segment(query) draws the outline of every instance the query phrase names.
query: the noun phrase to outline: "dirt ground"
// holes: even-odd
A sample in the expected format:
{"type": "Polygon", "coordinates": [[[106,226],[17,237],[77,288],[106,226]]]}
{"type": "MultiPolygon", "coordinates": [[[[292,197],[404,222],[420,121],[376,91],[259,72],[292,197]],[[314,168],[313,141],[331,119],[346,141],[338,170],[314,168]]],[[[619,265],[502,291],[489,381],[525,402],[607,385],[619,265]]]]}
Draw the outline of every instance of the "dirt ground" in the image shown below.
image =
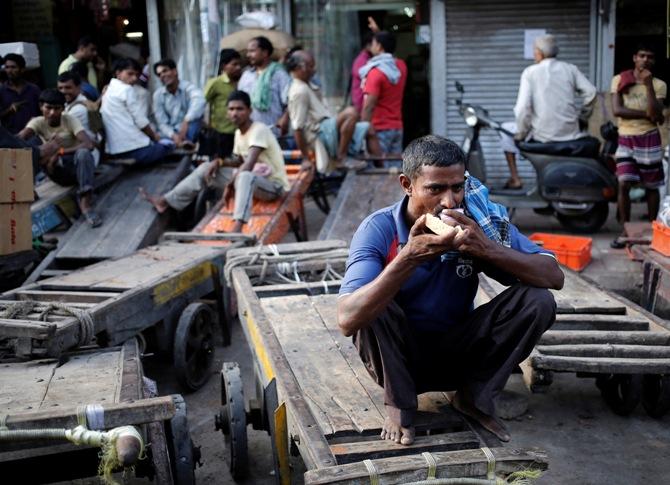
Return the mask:
{"type": "MultiPolygon", "coordinates": [[[[538,483],[556,485],[626,485],[642,483],[657,484],[668,483],[667,458],[670,454],[670,435],[669,416],[659,421],[648,417],[641,406],[628,417],[617,416],[607,408],[594,384],[594,379],[581,379],[572,374],[558,374],[546,394],[529,394],[518,375],[513,375],[506,387],[528,398],[528,411],[523,415],[506,423],[513,437],[508,446],[543,449],[548,453],[549,469],[538,483]]],[[[192,439],[201,449],[203,466],[196,470],[197,483],[233,485],[228,466],[229,457],[222,434],[214,428],[214,417],[220,406],[220,383],[219,372],[224,361],[239,362],[246,398],[254,395],[252,362],[240,327],[237,323],[233,329],[232,346],[217,348],[214,372],[207,384],[197,392],[185,395],[192,439]]],[[[604,230],[594,237],[593,261],[583,273],[606,287],[634,297],[641,284],[641,266],[627,259],[624,252],[609,249],[609,242],[620,230],[614,219],[612,204],[610,218],[604,230]]],[[[248,426],[249,478],[239,483],[264,485],[276,482],[272,470],[272,453],[269,436],[264,432],[253,430],[248,426]]],[[[144,361],[146,374],[157,380],[160,394],[178,393],[179,389],[168,367],[148,356],[144,361]]],[[[548,230],[561,231],[555,219],[538,216],[529,211],[518,211],[513,220],[525,234],[548,230]]],[[[308,219],[311,235],[315,238],[324,216],[310,203],[308,207],[308,219]]],[[[304,468],[299,459],[293,459],[293,482],[300,483],[304,468]]],[[[635,217],[640,218],[644,208],[638,204],[634,208],[635,217]]]]}

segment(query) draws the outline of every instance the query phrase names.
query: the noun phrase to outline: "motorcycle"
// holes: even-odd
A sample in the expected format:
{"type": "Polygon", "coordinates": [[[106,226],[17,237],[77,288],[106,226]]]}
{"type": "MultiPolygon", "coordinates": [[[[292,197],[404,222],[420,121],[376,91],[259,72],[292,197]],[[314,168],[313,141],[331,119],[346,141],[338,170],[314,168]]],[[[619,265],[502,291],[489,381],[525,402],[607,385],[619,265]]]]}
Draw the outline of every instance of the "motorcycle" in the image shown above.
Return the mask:
{"type": "MultiPolygon", "coordinates": [[[[610,201],[616,201],[618,184],[616,178],[607,164],[607,160],[616,150],[617,134],[608,134],[601,150],[599,139],[586,137],[574,141],[545,143],[531,142],[517,142],[521,155],[530,162],[536,173],[536,183],[528,189],[501,189],[488,187],[491,200],[508,208],[511,218],[516,208],[529,208],[540,214],[555,216],[563,227],[572,232],[581,233],[592,233],[598,231],[607,220],[610,201]]],[[[487,128],[512,136],[500,123],[492,119],[487,110],[480,106],[463,102],[464,86],[456,80],[456,89],[459,95],[455,101],[468,128],[461,146],[467,156],[467,168],[470,174],[486,183],[486,163],[479,139],[481,128],[487,128]]]]}

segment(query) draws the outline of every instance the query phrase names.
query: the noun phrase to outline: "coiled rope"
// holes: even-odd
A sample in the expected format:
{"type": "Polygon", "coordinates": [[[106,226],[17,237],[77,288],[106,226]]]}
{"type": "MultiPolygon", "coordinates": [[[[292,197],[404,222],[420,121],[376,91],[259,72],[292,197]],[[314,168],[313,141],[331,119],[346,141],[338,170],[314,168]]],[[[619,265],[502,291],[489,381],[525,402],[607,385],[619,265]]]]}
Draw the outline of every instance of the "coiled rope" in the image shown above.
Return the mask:
{"type": "Polygon", "coordinates": [[[88,310],[77,308],[66,304],[62,302],[42,302],[31,300],[20,301],[4,303],[0,304],[0,318],[7,319],[19,319],[23,317],[27,317],[30,313],[38,313],[38,321],[47,321],[49,314],[67,315],[75,317],[78,321],[80,329],[78,343],[79,346],[87,345],[91,343],[95,334],[95,326],[92,316],[88,310]]]}

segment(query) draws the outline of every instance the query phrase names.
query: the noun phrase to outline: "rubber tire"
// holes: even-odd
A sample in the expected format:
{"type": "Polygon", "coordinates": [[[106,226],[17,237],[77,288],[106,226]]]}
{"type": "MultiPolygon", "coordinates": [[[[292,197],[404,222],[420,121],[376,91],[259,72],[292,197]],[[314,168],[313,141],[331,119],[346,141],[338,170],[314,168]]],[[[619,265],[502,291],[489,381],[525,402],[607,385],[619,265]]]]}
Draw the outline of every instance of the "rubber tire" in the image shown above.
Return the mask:
{"type": "Polygon", "coordinates": [[[201,388],[209,379],[214,358],[215,337],[214,326],[214,313],[210,307],[203,303],[190,303],[180,315],[175,332],[173,355],[173,363],[177,379],[181,386],[187,391],[195,391],[201,388]]]}
{"type": "Polygon", "coordinates": [[[626,416],[632,413],[637,406],[641,399],[642,393],[642,375],[618,374],[599,376],[596,380],[596,385],[600,389],[602,397],[615,414],[626,416]]]}
{"type": "Polygon", "coordinates": [[[577,215],[568,215],[556,212],[556,216],[561,225],[567,230],[574,233],[585,234],[589,234],[597,232],[605,223],[607,219],[609,211],[609,206],[607,202],[597,202],[590,211],[577,215]]]}
{"type": "Polygon", "coordinates": [[[220,414],[222,418],[222,428],[226,447],[229,451],[229,468],[234,480],[240,480],[246,477],[248,470],[248,447],[246,430],[247,426],[244,395],[239,366],[236,362],[224,362],[221,373],[222,387],[222,406],[220,414]]]}
{"type": "Polygon", "coordinates": [[[186,412],[186,403],[181,395],[172,395],[176,412],[166,427],[168,446],[172,470],[173,478],[175,485],[195,485],[195,467],[194,446],[190,435],[186,412]]]}
{"type": "Polygon", "coordinates": [[[642,396],[642,404],[649,416],[659,419],[663,417],[670,409],[670,375],[646,375],[643,377],[642,396]]]}

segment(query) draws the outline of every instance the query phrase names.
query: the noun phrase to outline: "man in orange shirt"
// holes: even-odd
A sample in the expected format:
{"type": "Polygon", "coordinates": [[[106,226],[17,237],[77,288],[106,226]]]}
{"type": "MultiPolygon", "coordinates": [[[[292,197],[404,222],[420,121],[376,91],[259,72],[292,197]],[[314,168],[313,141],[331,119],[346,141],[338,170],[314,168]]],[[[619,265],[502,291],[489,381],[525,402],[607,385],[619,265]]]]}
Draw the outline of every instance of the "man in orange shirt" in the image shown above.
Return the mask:
{"type": "Polygon", "coordinates": [[[382,151],[387,154],[398,154],[402,152],[403,127],[402,114],[402,107],[404,90],[407,78],[407,67],[404,61],[393,57],[396,45],[395,39],[389,32],[381,31],[374,34],[371,49],[373,56],[359,71],[363,84],[364,102],[361,117],[362,121],[371,121],[379,139],[382,151]]]}

